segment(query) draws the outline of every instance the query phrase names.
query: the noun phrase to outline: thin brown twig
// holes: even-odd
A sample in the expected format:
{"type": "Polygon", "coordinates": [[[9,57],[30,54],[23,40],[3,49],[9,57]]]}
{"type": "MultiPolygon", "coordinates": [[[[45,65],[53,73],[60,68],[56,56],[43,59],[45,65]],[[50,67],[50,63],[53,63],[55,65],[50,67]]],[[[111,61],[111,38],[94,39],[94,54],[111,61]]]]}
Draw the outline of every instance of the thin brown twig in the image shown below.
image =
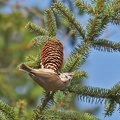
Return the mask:
{"type": "MultiPolygon", "coordinates": [[[[112,8],[113,8],[117,5],[119,4],[120,0],[117,1],[113,4],[108,12],[104,17],[102,20],[102,23],[104,23],[104,22],[109,16],[111,9],[112,8]]],[[[114,11],[115,13],[119,11],[120,9],[119,7],[118,9],[117,9],[114,11]]]]}
{"type": "Polygon", "coordinates": [[[8,6],[10,6],[10,7],[13,11],[16,7],[10,4],[6,1],[2,0],[0,0],[0,2],[8,6]]]}
{"type": "Polygon", "coordinates": [[[82,56],[84,53],[87,47],[89,46],[90,42],[91,41],[87,41],[84,45],[79,51],[79,55],[77,56],[75,61],[74,62],[71,66],[69,70],[67,71],[70,72],[71,72],[73,68],[80,59],[81,57],[82,59],[82,56]]]}
{"type": "Polygon", "coordinates": [[[24,106],[25,102],[21,100],[19,103],[18,110],[18,120],[22,119],[21,118],[22,113],[24,106]]]}
{"type": "Polygon", "coordinates": [[[36,9],[32,8],[29,7],[24,5],[25,6],[21,6],[20,4],[15,5],[17,6],[13,5],[12,5],[6,1],[2,0],[0,0],[0,2],[11,7],[13,10],[17,8],[22,8],[32,13],[41,19],[44,20],[44,16],[37,11],[36,9]]]}
{"type": "Polygon", "coordinates": [[[95,43],[96,45],[106,47],[111,48],[115,50],[116,49],[120,49],[120,46],[116,46],[104,43],[95,43]]]}
{"type": "Polygon", "coordinates": [[[16,60],[13,60],[9,66],[5,68],[0,68],[0,73],[6,73],[12,70],[10,69],[16,64],[16,60]]]}
{"type": "Polygon", "coordinates": [[[114,102],[113,100],[112,100],[109,105],[107,111],[106,110],[105,116],[108,115],[111,110],[109,109],[111,109],[114,102]]]}
{"type": "Polygon", "coordinates": [[[44,98],[40,106],[38,106],[36,110],[34,112],[33,116],[31,120],[38,120],[39,119],[39,115],[46,106],[50,99],[52,99],[55,92],[50,93],[52,92],[48,92],[44,98]]]}
{"type": "Polygon", "coordinates": [[[75,1],[77,5],[84,7],[84,10],[85,8],[88,12],[89,10],[94,16],[94,14],[93,10],[86,5],[84,4],[80,2],[82,1],[75,1]]]}
{"type": "Polygon", "coordinates": [[[64,103],[66,99],[66,97],[69,95],[67,94],[66,94],[63,100],[61,100],[57,107],[56,106],[55,110],[59,110],[60,107],[61,109],[61,107],[64,103]]]}
{"type": "Polygon", "coordinates": [[[113,18],[113,20],[117,20],[120,21],[120,17],[118,18],[113,18]]]}
{"type": "Polygon", "coordinates": [[[73,68],[81,57],[80,55],[76,57],[76,59],[68,71],[69,72],[71,72],[73,68]]]}
{"type": "Polygon", "coordinates": [[[29,6],[24,6],[21,8],[25,9],[30,12],[34,14],[41,19],[44,20],[44,16],[37,11],[36,9],[28,7],[29,6]]]}
{"type": "Polygon", "coordinates": [[[80,30],[78,26],[72,18],[62,9],[61,8],[57,3],[52,4],[63,13],[74,26],[82,37],[86,42],[86,38],[82,30],[81,29],[80,30]]]}
{"type": "Polygon", "coordinates": [[[99,11],[101,8],[104,2],[104,0],[102,0],[98,7],[98,9],[94,15],[95,15],[95,17],[92,24],[91,30],[88,36],[89,36],[90,40],[94,39],[92,37],[92,36],[95,29],[96,23],[98,18],[99,12],[99,11]]]}
{"type": "Polygon", "coordinates": [[[65,36],[62,40],[63,45],[65,41],[73,35],[74,31],[72,30],[70,30],[66,36],[65,34],[65,36]]]}

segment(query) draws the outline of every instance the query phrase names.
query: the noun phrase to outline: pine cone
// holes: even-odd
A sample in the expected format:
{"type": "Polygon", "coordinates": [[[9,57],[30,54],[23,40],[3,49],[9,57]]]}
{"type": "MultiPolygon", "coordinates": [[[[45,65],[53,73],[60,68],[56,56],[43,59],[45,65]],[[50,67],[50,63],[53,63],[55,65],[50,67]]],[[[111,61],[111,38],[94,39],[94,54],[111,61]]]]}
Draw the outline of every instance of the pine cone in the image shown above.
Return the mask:
{"type": "Polygon", "coordinates": [[[54,38],[51,39],[45,43],[45,44],[42,49],[41,56],[41,62],[44,67],[45,68],[49,69],[53,69],[54,71],[58,73],[60,70],[62,66],[63,60],[63,47],[62,43],[58,40],[54,38]]]}

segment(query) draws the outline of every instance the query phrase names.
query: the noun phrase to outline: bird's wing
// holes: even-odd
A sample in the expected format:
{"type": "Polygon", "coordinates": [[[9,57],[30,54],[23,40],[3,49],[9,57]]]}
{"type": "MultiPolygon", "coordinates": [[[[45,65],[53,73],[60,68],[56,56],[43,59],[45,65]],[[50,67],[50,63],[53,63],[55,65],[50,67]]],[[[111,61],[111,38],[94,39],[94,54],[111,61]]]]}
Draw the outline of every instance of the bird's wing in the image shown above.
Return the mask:
{"type": "Polygon", "coordinates": [[[57,73],[44,72],[38,71],[31,71],[30,74],[32,74],[38,78],[40,78],[44,80],[48,80],[51,81],[52,80],[53,81],[59,79],[59,75],[58,77],[57,73]],[[52,79],[51,80],[51,78],[52,78],[52,79]]]}

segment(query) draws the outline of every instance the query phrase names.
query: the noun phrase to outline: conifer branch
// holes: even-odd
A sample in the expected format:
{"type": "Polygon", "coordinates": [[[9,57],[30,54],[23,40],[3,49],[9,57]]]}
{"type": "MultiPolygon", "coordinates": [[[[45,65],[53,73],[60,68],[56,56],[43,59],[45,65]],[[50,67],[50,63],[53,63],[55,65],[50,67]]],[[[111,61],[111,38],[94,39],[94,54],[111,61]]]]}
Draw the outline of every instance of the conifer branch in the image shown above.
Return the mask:
{"type": "Polygon", "coordinates": [[[113,18],[113,20],[117,20],[120,21],[120,18],[113,18]]]}
{"type": "Polygon", "coordinates": [[[73,77],[74,79],[79,77],[83,77],[87,78],[88,76],[87,72],[85,71],[76,71],[73,77]]]}
{"type": "Polygon", "coordinates": [[[104,0],[102,0],[98,2],[100,4],[97,4],[96,8],[97,7],[94,14],[94,19],[92,19],[94,20],[90,19],[90,24],[91,24],[89,29],[90,31],[89,30],[87,37],[89,38],[87,39],[91,41],[95,39],[93,38],[96,37],[100,34],[97,34],[99,30],[100,33],[100,27],[96,27],[101,24],[101,21],[98,19],[99,15],[100,17],[99,12],[101,12],[101,7],[103,7],[104,0]]]}
{"type": "Polygon", "coordinates": [[[101,99],[101,98],[104,99],[109,99],[115,101],[115,102],[120,104],[120,95],[114,92],[118,92],[120,89],[120,87],[117,89],[115,86],[116,90],[117,91],[115,91],[111,89],[97,88],[98,87],[85,86],[81,85],[77,84],[79,85],[73,85],[69,87],[69,92],[71,92],[77,94],[81,96],[83,96],[87,98],[88,95],[90,99],[91,97],[101,99]]]}
{"type": "MultiPolygon", "coordinates": [[[[62,14],[67,18],[71,25],[73,25],[76,29],[78,31],[79,35],[81,35],[84,40],[86,41],[85,32],[82,27],[81,24],[77,21],[76,20],[73,15],[70,11],[65,5],[60,2],[55,2],[57,3],[53,3],[53,5],[60,13],[61,11],[61,15],[62,14]],[[69,14],[70,14],[70,15],[69,16],[69,14]]],[[[54,10],[54,9],[53,8],[53,10],[54,10]]],[[[56,12],[56,11],[55,10],[55,12],[56,12]]]]}
{"type": "Polygon", "coordinates": [[[53,37],[56,36],[56,32],[57,30],[55,17],[53,11],[51,9],[47,9],[46,11],[45,9],[45,20],[44,18],[46,30],[49,32],[49,36],[53,37]]]}
{"type": "Polygon", "coordinates": [[[30,23],[26,24],[25,28],[26,28],[31,32],[38,36],[41,35],[49,35],[49,33],[44,29],[33,23],[29,22],[30,23]]]}
{"type": "Polygon", "coordinates": [[[110,6],[114,8],[120,4],[120,0],[115,0],[112,5],[113,6],[110,6]]]}
{"type": "Polygon", "coordinates": [[[113,104],[113,100],[109,105],[105,113],[105,116],[108,115],[111,110],[113,104]]]}
{"type": "Polygon", "coordinates": [[[61,100],[57,106],[55,110],[59,110],[61,108],[65,101],[68,95],[68,93],[63,97],[65,98],[61,100]]]}
{"type": "Polygon", "coordinates": [[[48,103],[50,99],[51,100],[53,98],[54,92],[50,93],[51,92],[48,92],[42,101],[41,105],[37,107],[34,111],[34,113],[31,119],[32,120],[38,120],[40,115],[42,111],[43,109],[44,111],[44,109],[48,103]]]}
{"type": "Polygon", "coordinates": [[[87,4],[84,3],[84,1],[76,0],[75,0],[75,4],[77,8],[78,7],[80,11],[82,9],[83,10],[89,14],[89,13],[93,15],[94,15],[93,9],[92,9],[91,5],[87,4]]]}
{"type": "Polygon", "coordinates": [[[46,42],[51,38],[48,36],[39,36],[35,37],[34,39],[32,39],[30,44],[32,45],[30,46],[40,46],[38,47],[42,49],[42,45],[43,46],[45,42],[46,42]]]}
{"type": "Polygon", "coordinates": [[[68,72],[71,72],[74,67],[80,59],[82,57],[79,55],[75,57],[77,58],[75,60],[69,69],[68,72]]]}
{"type": "Polygon", "coordinates": [[[118,8],[115,10],[115,14],[117,11],[117,14],[120,10],[120,8],[118,8]]]}
{"type": "Polygon", "coordinates": [[[116,102],[113,100],[108,100],[105,104],[104,111],[105,109],[105,114],[104,112],[105,118],[107,116],[111,116],[114,111],[115,111],[116,107],[116,102]]]}
{"type": "Polygon", "coordinates": [[[89,42],[86,42],[82,47],[82,48],[78,50],[78,56],[76,56],[76,58],[74,62],[73,61],[73,65],[72,63],[71,66],[68,71],[69,72],[71,72],[74,67],[75,65],[76,67],[76,65],[80,60],[80,58],[81,60],[85,52],[89,45],[89,42]]]}
{"type": "Polygon", "coordinates": [[[95,14],[95,16],[91,26],[91,30],[88,35],[89,40],[93,40],[93,35],[96,24],[97,20],[98,14],[95,14]]]}
{"type": "Polygon", "coordinates": [[[56,120],[56,119],[63,120],[99,120],[101,119],[97,118],[96,117],[91,115],[87,113],[85,113],[74,111],[60,111],[50,110],[46,110],[48,111],[43,111],[41,115],[40,114],[40,118],[45,119],[49,120],[47,119],[56,120]]]}
{"type": "Polygon", "coordinates": [[[84,63],[89,54],[89,48],[91,44],[91,42],[89,41],[85,42],[83,42],[76,47],[71,53],[69,57],[63,65],[62,70],[62,72],[69,71],[69,72],[77,70],[80,66],[81,65],[84,63]]]}
{"type": "Polygon", "coordinates": [[[116,43],[112,41],[103,39],[100,39],[92,42],[94,43],[92,44],[94,48],[98,50],[105,51],[109,52],[116,51],[120,52],[120,42],[116,43]]]}
{"type": "Polygon", "coordinates": [[[7,104],[3,102],[0,100],[0,110],[3,111],[1,112],[5,114],[7,118],[14,120],[18,120],[16,116],[16,113],[13,107],[11,107],[7,104]]]}
{"type": "Polygon", "coordinates": [[[101,98],[99,97],[103,98],[107,98],[110,94],[111,91],[108,89],[101,89],[103,88],[99,89],[101,88],[87,86],[81,85],[73,85],[75,86],[70,86],[69,88],[69,92],[72,92],[80,95],[94,97],[101,98]]]}
{"type": "Polygon", "coordinates": [[[102,10],[101,9],[105,1],[106,0],[100,0],[98,3],[97,9],[97,13],[100,13],[98,12],[102,10]]]}
{"type": "Polygon", "coordinates": [[[7,120],[7,118],[5,114],[0,110],[0,120],[7,120]]]}
{"type": "Polygon", "coordinates": [[[95,31],[96,33],[95,28],[97,26],[97,22],[99,14],[99,11],[101,11],[101,7],[103,6],[104,0],[101,0],[98,6],[97,5],[97,10],[95,11],[94,18],[92,23],[90,33],[89,31],[88,38],[91,40],[95,39],[93,37],[95,31]]]}
{"type": "Polygon", "coordinates": [[[25,105],[25,101],[21,100],[17,103],[18,111],[18,119],[20,120],[23,112],[23,109],[25,105]]]}
{"type": "Polygon", "coordinates": [[[115,15],[118,10],[119,12],[119,8],[117,9],[112,9],[111,11],[111,8],[115,8],[116,6],[120,4],[120,0],[117,0],[112,3],[111,4],[108,9],[108,11],[104,17],[103,18],[101,24],[102,22],[102,27],[103,25],[107,20],[110,16],[114,16],[114,13],[115,15]]]}

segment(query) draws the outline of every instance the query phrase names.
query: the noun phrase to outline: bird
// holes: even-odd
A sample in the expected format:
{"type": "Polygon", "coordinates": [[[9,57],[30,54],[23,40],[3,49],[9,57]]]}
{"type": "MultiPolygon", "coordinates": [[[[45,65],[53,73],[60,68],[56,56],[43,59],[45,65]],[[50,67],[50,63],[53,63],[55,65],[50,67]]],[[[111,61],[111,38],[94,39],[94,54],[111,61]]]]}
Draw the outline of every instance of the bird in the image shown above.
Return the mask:
{"type": "Polygon", "coordinates": [[[74,74],[73,72],[69,73],[61,73],[60,75],[55,72],[53,71],[55,70],[43,68],[38,69],[34,69],[30,67],[23,63],[22,63],[19,68],[21,70],[28,72],[29,76],[45,90],[48,91],[56,91],[65,89],[70,83],[70,81],[72,78],[74,74]]]}

